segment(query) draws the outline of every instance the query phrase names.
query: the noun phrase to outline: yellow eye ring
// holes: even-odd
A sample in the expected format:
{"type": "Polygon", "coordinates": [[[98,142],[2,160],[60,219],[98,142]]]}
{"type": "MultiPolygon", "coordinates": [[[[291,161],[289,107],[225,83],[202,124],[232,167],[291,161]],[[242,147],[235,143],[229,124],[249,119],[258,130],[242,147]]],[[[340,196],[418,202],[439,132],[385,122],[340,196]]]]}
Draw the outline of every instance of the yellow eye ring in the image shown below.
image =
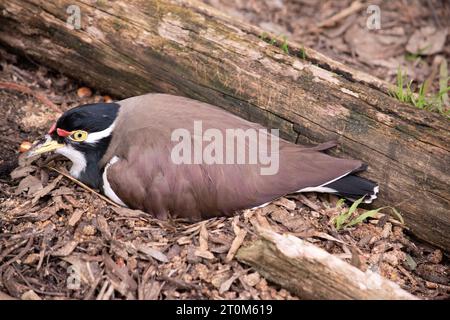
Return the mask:
{"type": "Polygon", "coordinates": [[[72,141],[79,142],[81,142],[87,139],[88,133],[86,131],[80,130],[76,130],[78,131],[74,131],[69,137],[72,141]]]}

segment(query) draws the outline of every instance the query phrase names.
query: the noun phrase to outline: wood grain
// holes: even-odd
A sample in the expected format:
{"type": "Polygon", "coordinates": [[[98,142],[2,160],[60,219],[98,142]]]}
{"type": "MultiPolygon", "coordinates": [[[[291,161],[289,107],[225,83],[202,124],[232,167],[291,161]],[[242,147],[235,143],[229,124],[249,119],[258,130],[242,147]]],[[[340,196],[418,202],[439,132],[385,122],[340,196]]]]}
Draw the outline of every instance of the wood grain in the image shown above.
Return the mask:
{"type": "Polygon", "coordinates": [[[266,278],[296,294],[301,298],[306,299],[373,300],[371,299],[402,300],[417,299],[394,283],[369,270],[364,272],[319,248],[292,235],[281,235],[269,230],[261,229],[260,233],[261,239],[239,250],[236,257],[240,261],[250,265],[266,278]]]}

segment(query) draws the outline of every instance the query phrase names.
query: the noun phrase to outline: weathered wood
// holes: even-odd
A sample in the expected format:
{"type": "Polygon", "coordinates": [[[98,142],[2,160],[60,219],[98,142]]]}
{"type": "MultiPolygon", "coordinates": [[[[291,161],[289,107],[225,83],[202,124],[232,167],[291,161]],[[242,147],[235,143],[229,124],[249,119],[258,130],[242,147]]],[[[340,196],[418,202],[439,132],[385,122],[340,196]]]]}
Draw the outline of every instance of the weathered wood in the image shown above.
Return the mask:
{"type": "Polygon", "coordinates": [[[301,298],[310,299],[356,299],[360,300],[373,299],[399,299],[404,300],[417,299],[394,283],[369,270],[364,272],[321,249],[292,235],[281,235],[269,230],[260,230],[261,239],[239,250],[236,256],[238,260],[252,266],[264,277],[296,294],[301,298]]]}
{"type": "Polygon", "coordinates": [[[117,0],[112,2],[80,0],[0,0],[0,42],[32,58],[95,87],[120,97],[127,97],[153,91],[185,95],[217,105],[253,121],[281,129],[283,137],[299,143],[315,143],[337,139],[341,145],[334,154],[362,159],[370,165],[366,176],[381,183],[381,196],[376,206],[388,204],[396,207],[402,212],[408,225],[417,236],[450,251],[450,193],[449,189],[450,137],[449,122],[444,117],[399,103],[388,95],[388,84],[336,62],[310,49],[289,43],[289,55],[276,45],[263,40],[259,29],[240,23],[198,2],[187,0],[117,0]],[[77,30],[65,22],[69,15],[65,10],[71,5],[79,6],[81,13],[81,29],[77,30]]]}

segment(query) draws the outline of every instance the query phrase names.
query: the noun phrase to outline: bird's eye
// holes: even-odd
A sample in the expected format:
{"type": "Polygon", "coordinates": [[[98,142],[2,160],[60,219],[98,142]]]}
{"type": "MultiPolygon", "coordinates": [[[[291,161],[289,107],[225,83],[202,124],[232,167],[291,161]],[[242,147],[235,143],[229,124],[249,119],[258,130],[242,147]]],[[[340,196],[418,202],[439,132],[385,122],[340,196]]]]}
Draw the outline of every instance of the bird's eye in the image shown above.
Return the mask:
{"type": "Polygon", "coordinates": [[[87,139],[88,133],[85,131],[82,130],[78,130],[74,132],[69,136],[71,140],[78,142],[81,142],[87,139]]]}

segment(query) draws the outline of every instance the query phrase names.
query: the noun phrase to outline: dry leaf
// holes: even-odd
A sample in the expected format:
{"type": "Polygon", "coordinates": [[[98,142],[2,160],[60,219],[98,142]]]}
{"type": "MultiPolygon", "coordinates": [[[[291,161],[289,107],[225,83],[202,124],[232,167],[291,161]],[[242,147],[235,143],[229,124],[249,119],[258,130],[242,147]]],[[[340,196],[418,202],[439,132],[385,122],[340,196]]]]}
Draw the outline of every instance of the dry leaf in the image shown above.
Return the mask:
{"type": "Polygon", "coordinates": [[[125,266],[121,267],[116,264],[107,253],[103,254],[103,259],[109,280],[115,289],[121,293],[122,295],[127,296],[130,291],[135,291],[137,288],[137,284],[135,280],[130,276],[128,268],[125,266]]]}
{"type": "Polygon", "coordinates": [[[412,54],[429,55],[435,54],[442,51],[446,40],[447,34],[447,30],[443,29],[439,30],[432,26],[427,26],[415,31],[407,43],[406,50],[412,54]]]}
{"type": "Polygon", "coordinates": [[[73,189],[69,188],[65,186],[63,186],[59,188],[52,191],[52,196],[70,195],[72,195],[74,193],[73,189]]]}
{"type": "Polygon", "coordinates": [[[212,283],[218,290],[222,285],[223,283],[229,279],[229,274],[227,273],[222,273],[224,272],[217,274],[216,274],[212,277],[211,281],[211,285],[212,283]]]}
{"type": "Polygon", "coordinates": [[[14,170],[10,173],[11,179],[15,180],[21,178],[25,177],[31,173],[31,172],[35,171],[35,167],[31,166],[26,166],[24,167],[19,167],[14,170]]]}
{"type": "Polygon", "coordinates": [[[162,288],[162,283],[159,282],[155,280],[150,280],[150,282],[146,283],[143,287],[143,299],[146,300],[154,300],[158,299],[160,293],[162,288]]]}
{"type": "Polygon", "coordinates": [[[74,211],[68,220],[68,225],[71,226],[75,226],[81,218],[84,212],[85,211],[81,210],[78,209],[74,211]]]}
{"type": "Polygon", "coordinates": [[[30,175],[21,180],[15,192],[16,195],[28,190],[28,196],[33,195],[37,193],[39,191],[43,189],[42,183],[41,183],[40,179],[37,178],[33,176],[30,175]]]}
{"type": "Polygon", "coordinates": [[[102,271],[99,266],[98,262],[92,261],[87,261],[80,257],[76,255],[70,255],[61,259],[66,261],[72,265],[75,271],[80,278],[81,282],[89,285],[93,285],[98,277],[101,275],[102,271]]]}
{"type": "Polygon", "coordinates": [[[52,255],[54,256],[58,256],[65,257],[70,255],[75,249],[78,245],[80,243],[76,240],[72,240],[70,241],[69,241],[60,248],[53,252],[52,255]]]}
{"type": "Polygon", "coordinates": [[[359,57],[359,59],[371,65],[376,65],[380,61],[400,55],[404,52],[404,47],[407,41],[404,29],[402,27],[392,28],[384,30],[380,30],[376,33],[357,23],[355,23],[345,33],[344,38],[346,42],[359,57]]]}
{"type": "Polygon", "coordinates": [[[263,216],[261,214],[258,210],[255,215],[256,220],[258,227],[260,227],[266,229],[272,229],[271,225],[270,224],[267,219],[263,216]]]}
{"type": "Polygon", "coordinates": [[[144,254],[161,262],[165,263],[169,261],[166,255],[162,253],[162,252],[158,250],[148,246],[144,244],[141,244],[137,246],[138,251],[139,251],[144,254]]]}
{"type": "Polygon", "coordinates": [[[40,255],[36,253],[32,253],[25,258],[23,262],[24,264],[31,265],[39,261],[40,257],[40,255]]]}
{"type": "Polygon", "coordinates": [[[223,282],[220,286],[219,290],[219,294],[223,294],[224,292],[228,291],[235,280],[240,277],[241,274],[236,274],[238,275],[234,275],[227,280],[223,282]]]}
{"type": "Polygon", "coordinates": [[[316,237],[331,241],[333,241],[342,244],[346,244],[346,243],[326,233],[317,231],[313,233],[313,236],[316,237]]]}
{"type": "Polygon", "coordinates": [[[180,237],[177,241],[177,243],[180,245],[186,245],[191,243],[192,241],[191,237],[185,236],[180,237]]]}
{"type": "Polygon", "coordinates": [[[231,261],[234,257],[238,249],[239,249],[243,242],[247,233],[246,229],[241,229],[237,226],[238,216],[237,219],[233,219],[233,228],[236,236],[231,245],[230,249],[227,254],[226,259],[227,262],[231,261]]]}
{"type": "Polygon", "coordinates": [[[214,259],[214,255],[208,250],[208,232],[206,228],[206,222],[202,222],[200,227],[199,240],[199,247],[195,250],[194,254],[197,256],[207,259],[214,259]]]}
{"type": "Polygon", "coordinates": [[[64,176],[60,175],[58,177],[45,187],[34,194],[34,197],[31,202],[32,205],[36,204],[39,199],[44,196],[51,192],[57,185],[62,178],[64,176]]]}
{"type": "Polygon", "coordinates": [[[199,237],[199,250],[203,251],[207,251],[208,249],[208,232],[206,228],[206,224],[204,221],[201,225],[199,237]]]}
{"type": "Polygon", "coordinates": [[[97,226],[100,231],[105,238],[107,239],[111,239],[112,235],[107,221],[106,220],[104,216],[100,215],[98,215],[97,218],[97,226]]]}
{"type": "Polygon", "coordinates": [[[253,287],[259,283],[261,279],[261,278],[258,272],[254,272],[247,275],[245,275],[241,278],[243,282],[248,285],[248,286],[253,287]]]}
{"type": "Polygon", "coordinates": [[[273,204],[284,207],[285,208],[289,210],[295,210],[296,208],[296,203],[293,201],[283,197],[273,202],[273,204]]]}
{"type": "Polygon", "coordinates": [[[199,250],[195,250],[194,254],[199,257],[204,258],[210,260],[215,258],[215,256],[210,251],[204,250],[206,251],[199,250]]]}

